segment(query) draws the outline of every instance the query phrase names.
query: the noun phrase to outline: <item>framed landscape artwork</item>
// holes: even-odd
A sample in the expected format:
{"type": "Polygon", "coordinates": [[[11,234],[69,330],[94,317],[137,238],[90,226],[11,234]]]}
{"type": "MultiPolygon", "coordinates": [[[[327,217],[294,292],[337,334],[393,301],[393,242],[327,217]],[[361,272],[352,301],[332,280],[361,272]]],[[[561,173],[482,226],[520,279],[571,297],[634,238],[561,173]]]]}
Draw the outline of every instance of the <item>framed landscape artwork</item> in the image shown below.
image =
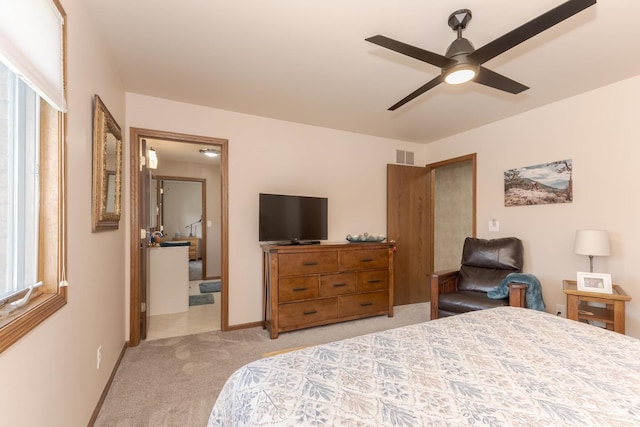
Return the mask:
{"type": "Polygon", "coordinates": [[[572,159],[557,161],[508,170],[504,172],[504,188],[505,206],[519,206],[564,203],[569,203],[573,201],[572,184],[572,159]]]}

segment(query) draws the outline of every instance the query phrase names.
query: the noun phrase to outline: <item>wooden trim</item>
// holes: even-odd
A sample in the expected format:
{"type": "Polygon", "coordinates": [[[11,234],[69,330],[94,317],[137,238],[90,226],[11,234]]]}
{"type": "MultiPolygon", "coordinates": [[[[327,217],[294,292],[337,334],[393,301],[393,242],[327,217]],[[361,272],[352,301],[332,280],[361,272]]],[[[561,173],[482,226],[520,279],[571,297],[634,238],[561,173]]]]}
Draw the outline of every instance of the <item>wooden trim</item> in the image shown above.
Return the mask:
{"type": "Polygon", "coordinates": [[[263,326],[263,322],[259,321],[261,322],[256,322],[241,324],[234,325],[232,326],[228,326],[226,330],[224,331],[235,331],[239,330],[252,328],[257,327],[261,327],[263,326]]]}
{"type": "Polygon", "coordinates": [[[201,262],[202,270],[202,277],[205,281],[207,277],[207,239],[208,235],[206,223],[207,213],[207,199],[206,194],[207,190],[206,179],[202,179],[201,192],[201,208],[202,212],[201,217],[201,243],[196,250],[196,261],[199,254],[201,262]],[[201,252],[198,254],[198,250],[201,252]]]}
{"type": "Polygon", "coordinates": [[[140,341],[140,278],[139,273],[140,267],[139,246],[140,221],[138,209],[140,201],[139,187],[140,153],[140,142],[142,138],[167,140],[168,141],[215,145],[220,148],[221,219],[221,277],[222,289],[221,326],[222,331],[229,330],[228,310],[229,292],[228,281],[229,277],[228,268],[228,140],[219,138],[209,137],[130,127],[130,217],[131,230],[130,259],[130,331],[129,346],[137,346],[140,341]]]}
{"type": "MultiPolygon", "coordinates": [[[[66,280],[66,157],[66,115],[56,110],[44,101],[41,101],[40,136],[43,142],[40,146],[40,213],[39,222],[40,230],[38,248],[39,253],[38,278],[43,281],[42,291],[34,292],[32,299],[19,313],[2,320],[0,324],[0,354],[65,305],[67,301],[67,287],[60,287],[61,280],[66,280]]],[[[60,8],[63,15],[64,11],[60,8]]]]}
{"type": "Polygon", "coordinates": [[[389,302],[388,307],[388,317],[394,317],[394,298],[395,294],[394,265],[394,255],[397,248],[394,243],[394,245],[388,247],[388,270],[389,274],[388,293],[388,298],[389,302]]]}
{"type": "Polygon", "coordinates": [[[107,396],[115,376],[123,358],[127,347],[129,343],[125,342],[122,348],[119,356],[113,368],[109,378],[98,401],[94,410],[91,418],[88,423],[88,427],[92,427],[96,421],[100,411],[107,396]]]}
{"type": "Polygon", "coordinates": [[[426,165],[427,168],[434,169],[439,167],[451,165],[457,163],[463,162],[471,160],[475,163],[475,161],[477,154],[473,153],[471,154],[465,155],[436,162],[432,163],[426,165]]]}
{"type": "MultiPolygon", "coordinates": [[[[434,237],[435,227],[435,189],[434,168],[427,164],[428,193],[427,197],[429,201],[428,204],[428,232],[425,240],[428,247],[427,271],[433,271],[435,266],[435,241],[434,237]]],[[[430,292],[430,301],[433,305],[433,296],[430,292]]]]}
{"type": "Polygon", "coordinates": [[[32,305],[30,304],[24,314],[14,318],[0,329],[0,353],[1,353],[66,304],[66,291],[63,291],[58,294],[44,294],[37,298],[32,305]]]}
{"type": "Polygon", "coordinates": [[[140,177],[139,179],[140,163],[139,131],[135,128],[130,128],[130,188],[130,238],[130,327],[129,346],[138,346],[140,339],[140,273],[139,275],[140,265],[139,245],[140,237],[140,220],[138,207],[140,198],[139,189],[140,177]]]}
{"type": "Polygon", "coordinates": [[[226,331],[231,330],[229,326],[229,255],[229,212],[228,191],[229,187],[228,156],[228,140],[220,140],[219,144],[221,148],[221,162],[220,166],[221,178],[221,229],[221,277],[222,290],[221,325],[221,330],[226,331]]]}

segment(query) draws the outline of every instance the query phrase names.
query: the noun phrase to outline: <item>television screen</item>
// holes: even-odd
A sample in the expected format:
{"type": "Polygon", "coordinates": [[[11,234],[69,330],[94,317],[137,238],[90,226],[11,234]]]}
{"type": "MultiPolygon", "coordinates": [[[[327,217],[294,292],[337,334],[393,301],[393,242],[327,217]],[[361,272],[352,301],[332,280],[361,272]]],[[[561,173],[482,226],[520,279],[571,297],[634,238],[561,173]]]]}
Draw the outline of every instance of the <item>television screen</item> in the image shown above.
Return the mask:
{"type": "Polygon", "coordinates": [[[320,240],[327,240],[328,198],[270,194],[259,193],[259,241],[271,242],[280,241],[291,243],[304,243],[310,241],[316,243],[320,240]]]}

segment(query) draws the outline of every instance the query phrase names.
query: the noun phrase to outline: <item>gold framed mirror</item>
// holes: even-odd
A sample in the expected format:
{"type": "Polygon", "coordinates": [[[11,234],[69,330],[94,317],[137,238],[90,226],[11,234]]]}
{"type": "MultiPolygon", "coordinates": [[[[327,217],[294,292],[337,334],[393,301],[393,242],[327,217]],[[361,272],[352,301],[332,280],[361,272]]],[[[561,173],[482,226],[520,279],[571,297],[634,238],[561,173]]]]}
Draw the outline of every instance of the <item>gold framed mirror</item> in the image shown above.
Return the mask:
{"type": "Polygon", "coordinates": [[[105,230],[118,229],[121,212],[122,166],[122,137],[120,128],[98,95],[95,95],[93,109],[93,205],[92,214],[93,232],[105,230]]]}

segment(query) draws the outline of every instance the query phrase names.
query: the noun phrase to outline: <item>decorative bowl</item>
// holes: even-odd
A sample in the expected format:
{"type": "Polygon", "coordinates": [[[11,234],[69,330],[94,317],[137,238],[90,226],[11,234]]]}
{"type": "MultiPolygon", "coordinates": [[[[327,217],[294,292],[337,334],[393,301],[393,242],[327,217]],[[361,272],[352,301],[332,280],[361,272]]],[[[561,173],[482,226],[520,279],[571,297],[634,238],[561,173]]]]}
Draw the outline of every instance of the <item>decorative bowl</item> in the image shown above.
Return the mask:
{"type": "Polygon", "coordinates": [[[366,233],[353,235],[350,234],[346,236],[346,240],[350,242],[357,243],[378,243],[383,242],[386,238],[385,236],[378,234],[373,234],[366,233]]]}

